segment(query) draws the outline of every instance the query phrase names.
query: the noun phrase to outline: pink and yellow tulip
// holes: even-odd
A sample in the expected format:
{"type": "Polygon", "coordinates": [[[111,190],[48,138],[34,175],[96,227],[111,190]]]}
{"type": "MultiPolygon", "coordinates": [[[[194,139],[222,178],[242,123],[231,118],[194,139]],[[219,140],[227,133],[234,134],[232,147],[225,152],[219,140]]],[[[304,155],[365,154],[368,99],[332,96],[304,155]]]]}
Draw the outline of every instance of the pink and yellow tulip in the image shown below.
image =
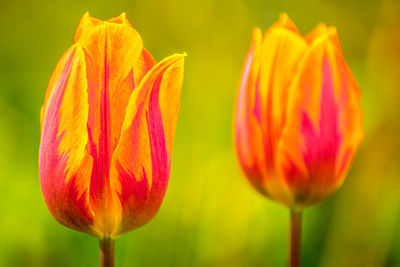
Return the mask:
{"type": "Polygon", "coordinates": [[[243,170],[251,184],[261,193],[297,211],[320,201],[339,187],[343,182],[363,135],[362,116],[360,105],[360,90],[352,74],[343,57],[336,29],[322,24],[318,26],[304,38],[287,15],[283,14],[277,22],[263,35],[259,28],[254,30],[250,49],[245,62],[237,97],[235,117],[235,141],[238,158],[243,170]]]}
{"type": "Polygon", "coordinates": [[[142,226],[152,219],[160,207],[166,191],[170,172],[172,148],[178,113],[183,76],[184,55],[175,54],[157,63],[143,45],[141,37],[129,22],[124,14],[106,21],[102,21],[85,14],[81,20],[76,31],[73,44],[61,57],[51,77],[41,112],[41,139],[39,157],[39,168],[42,191],[49,210],[56,220],[67,227],[93,235],[101,239],[117,237],[126,232],[142,226]]]}
{"type": "Polygon", "coordinates": [[[296,26],[286,14],[282,14],[279,20],[263,35],[259,27],[254,30],[252,43],[245,62],[237,97],[235,116],[235,141],[238,158],[246,177],[255,188],[264,195],[289,207],[291,211],[290,242],[290,267],[297,267],[301,266],[301,213],[303,209],[324,199],[342,184],[363,136],[362,115],[360,104],[360,91],[354,78],[343,57],[336,29],[321,24],[303,38],[296,26]]]}

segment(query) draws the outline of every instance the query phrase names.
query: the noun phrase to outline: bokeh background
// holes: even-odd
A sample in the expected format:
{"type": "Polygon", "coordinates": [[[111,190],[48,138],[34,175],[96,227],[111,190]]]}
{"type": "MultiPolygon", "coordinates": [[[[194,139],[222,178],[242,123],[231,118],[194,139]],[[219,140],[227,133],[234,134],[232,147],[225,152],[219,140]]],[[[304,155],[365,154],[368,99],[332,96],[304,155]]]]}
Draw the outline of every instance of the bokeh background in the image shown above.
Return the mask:
{"type": "Polygon", "coordinates": [[[106,19],[119,15],[123,10],[144,40],[145,45],[157,60],[176,52],[187,52],[184,86],[174,148],[171,177],[165,200],[157,216],[149,224],[118,239],[116,243],[116,266],[219,266],[287,266],[288,210],[282,206],[264,198],[249,186],[242,174],[235,157],[232,139],[232,118],[234,101],[242,64],[250,42],[252,29],[259,24],[264,30],[276,20],[280,12],[286,11],[296,23],[304,35],[320,22],[337,26],[345,58],[361,87],[364,116],[365,136],[348,177],[342,188],[322,203],[306,210],[304,217],[303,266],[341,267],[400,266],[400,152],[399,128],[400,105],[400,2],[396,0],[305,0],[301,1],[231,0],[213,0],[191,1],[186,0],[88,1],[75,0],[63,1],[39,0],[10,1],[0,0],[0,266],[98,266],[98,244],[95,238],[68,229],[56,222],[49,213],[42,198],[38,175],[39,111],[52,70],[62,53],[72,44],[73,34],[81,16],[88,10],[95,17],[106,19]]]}

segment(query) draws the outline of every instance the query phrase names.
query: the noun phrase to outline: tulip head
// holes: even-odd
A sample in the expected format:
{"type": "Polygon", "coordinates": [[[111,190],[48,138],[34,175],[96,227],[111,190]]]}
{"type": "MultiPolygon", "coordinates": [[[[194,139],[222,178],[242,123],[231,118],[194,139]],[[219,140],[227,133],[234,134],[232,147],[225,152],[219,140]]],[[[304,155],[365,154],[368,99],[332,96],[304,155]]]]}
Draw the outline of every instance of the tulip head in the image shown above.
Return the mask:
{"type": "Polygon", "coordinates": [[[41,139],[39,155],[39,170],[42,190],[46,204],[57,221],[70,228],[91,234],[100,238],[108,237],[113,238],[147,223],[156,213],[160,206],[166,191],[170,170],[172,147],[177,119],[183,75],[184,55],[175,54],[157,63],[143,45],[141,37],[127,20],[125,14],[107,21],[102,21],[85,14],[81,20],[75,34],[74,43],[64,54],[59,61],[51,77],[41,111],[41,139]]]}
{"type": "Polygon", "coordinates": [[[259,28],[254,30],[251,46],[245,62],[238,91],[235,115],[235,141],[238,158],[241,166],[250,183],[261,193],[294,209],[299,210],[322,200],[342,184],[363,136],[362,115],[360,104],[360,90],[350,70],[344,61],[336,29],[322,25],[317,26],[313,31],[304,37],[300,34],[295,25],[285,13],[264,35],[259,28]]]}

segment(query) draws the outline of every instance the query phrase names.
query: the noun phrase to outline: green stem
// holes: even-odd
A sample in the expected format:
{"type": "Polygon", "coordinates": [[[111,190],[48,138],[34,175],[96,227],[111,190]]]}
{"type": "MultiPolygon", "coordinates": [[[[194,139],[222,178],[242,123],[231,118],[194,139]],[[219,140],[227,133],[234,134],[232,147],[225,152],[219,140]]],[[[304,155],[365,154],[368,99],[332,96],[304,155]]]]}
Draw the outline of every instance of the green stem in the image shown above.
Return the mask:
{"type": "Polygon", "coordinates": [[[302,215],[301,211],[297,211],[291,210],[290,219],[290,267],[300,267],[301,265],[301,227],[302,215]]]}
{"type": "Polygon", "coordinates": [[[114,267],[114,240],[113,240],[110,238],[99,239],[100,251],[100,267],[114,267]]]}

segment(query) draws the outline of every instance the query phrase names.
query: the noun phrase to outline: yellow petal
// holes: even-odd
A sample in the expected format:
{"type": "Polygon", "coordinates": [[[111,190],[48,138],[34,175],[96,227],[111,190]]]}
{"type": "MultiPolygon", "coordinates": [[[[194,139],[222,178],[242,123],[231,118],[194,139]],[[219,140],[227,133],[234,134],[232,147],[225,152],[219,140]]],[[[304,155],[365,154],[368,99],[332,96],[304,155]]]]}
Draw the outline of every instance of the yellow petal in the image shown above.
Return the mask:
{"type": "Polygon", "coordinates": [[[264,39],[261,52],[260,75],[260,81],[261,109],[261,120],[265,137],[267,141],[266,147],[268,147],[267,156],[273,161],[276,143],[279,139],[286,121],[287,106],[289,97],[289,89],[298,69],[298,66],[308,47],[305,41],[298,35],[284,28],[276,28],[264,39]]]}
{"type": "Polygon", "coordinates": [[[72,46],[65,52],[59,60],[51,76],[50,80],[48,84],[43,106],[41,107],[40,120],[41,126],[41,130],[43,127],[43,123],[45,115],[46,115],[49,99],[52,94],[54,89],[56,86],[60,76],[63,71],[65,66],[67,62],[73,54],[75,50],[75,46],[72,46]]]}
{"type": "Polygon", "coordinates": [[[100,123],[103,119],[108,121],[109,129],[108,137],[110,145],[110,151],[113,151],[117,145],[129,98],[137,84],[133,76],[135,71],[134,67],[138,59],[142,52],[143,44],[140,36],[134,29],[121,24],[109,23],[107,22],[102,25],[93,28],[80,38],[78,42],[84,49],[87,63],[89,102],[89,119],[88,123],[94,143],[97,144],[104,131],[100,129],[100,123]],[[107,107],[103,104],[107,102],[107,107]],[[101,118],[105,116],[108,118],[101,118]]]}
{"type": "Polygon", "coordinates": [[[86,12],[81,19],[79,23],[75,32],[74,39],[74,43],[75,43],[80,39],[82,35],[86,34],[86,32],[97,26],[102,25],[104,22],[101,20],[90,16],[89,12],[86,12]]]}
{"type": "Polygon", "coordinates": [[[126,14],[124,11],[120,16],[107,20],[108,23],[113,23],[120,24],[133,28],[132,24],[129,21],[126,16],[126,14]]]}
{"type": "Polygon", "coordinates": [[[112,185],[121,202],[122,214],[121,228],[113,234],[117,235],[135,228],[145,223],[153,217],[158,209],[164,195],[168,179],[173,136],[175,128],[183,75],[183,65],[184,55],[172,55],[153,67],[144,77],[140,86],[133,93],[129,101],[125,120],[122,129],[121,137],[112,159],[111,173],[112,185]]]}

